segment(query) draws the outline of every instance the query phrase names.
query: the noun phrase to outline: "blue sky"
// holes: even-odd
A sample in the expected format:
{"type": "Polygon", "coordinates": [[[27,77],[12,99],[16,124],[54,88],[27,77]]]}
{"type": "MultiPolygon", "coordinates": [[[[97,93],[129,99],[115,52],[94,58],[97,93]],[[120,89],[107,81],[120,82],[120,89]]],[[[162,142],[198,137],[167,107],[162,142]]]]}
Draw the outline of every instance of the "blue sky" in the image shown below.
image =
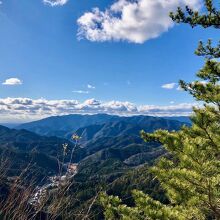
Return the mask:
{"type": "MultiPolygon", "coordinates": [[[[85,26],[80,36],[81,40],[77,39],[77,35],[80,25],[82,30],[82,23],[79,22],[79,18],[85,19],[89,12],[94,16],[104,17],[99,12],[107,13],[104,11],[117,1],[103,0],[70,0],[61,5],[53,6],[40,0],[2,0],[0,7],[0,83],[0,99],[4,100],[8,97],[13,98],[28,98],[32,100],[37,100],[43,98],[47,100],[76,100],[80,103],[92,98],[104,102],[108,102],[112,100],[123,102],[130,102],[136,105],[152,105],[159,106],[178,105],[182,103],[193,103],[192,97],[176,89],[177,85],[162,86],[166,84],[177,83],[180,78],[189,81],[196,79],[194,75],[203,63],[203,59],[193,54],[199,40],[205,40],[209,38],[217,39],[217,31],[210,29],[205,30],[198,28],[192,29],[186,25],[170,25],[168,30],[159,30],[156,37],[150,40],[154,24],[146,25],[143,32],[130,26],[117,36],[117,31],[108,33],[103,31],[94,37],[87,34],[91,27],[85,26]],[[91,12],[94,7],[98,7],[99,13],[91,12]],[[134,38],[126,38],[130,33],[134,34],[134,38]]],[[[127,25],[121,23],[126,21],[121,20],[120,25],[127,25]]],[[[113,19],[112,15],[106,19],[113,19]]],[[[158,9],[154,9],[156,14],[158,9]]],[[[160,2],[164,0],[156,0],[160,2]]]]}

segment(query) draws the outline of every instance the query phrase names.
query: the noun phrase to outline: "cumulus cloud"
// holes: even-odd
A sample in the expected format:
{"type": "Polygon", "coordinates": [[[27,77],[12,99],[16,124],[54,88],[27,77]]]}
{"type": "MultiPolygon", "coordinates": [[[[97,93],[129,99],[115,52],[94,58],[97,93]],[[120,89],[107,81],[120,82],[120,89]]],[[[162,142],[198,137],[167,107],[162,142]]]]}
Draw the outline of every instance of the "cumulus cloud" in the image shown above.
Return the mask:
{"type": "Polygon", "coordinates": [[[89,89],[95,89],[96,87],[90,84],[88,84],[87,87],[89,89]]]}
{"type": "Polygon", "coordinates": [[[75,90],[71,92],[74,92],[72,93],[85,94],[89,94],[89,91],[83,90],[75,90]]]}
{"type": "Polygon", "coordinates": [[[174,89],[177,84],[175,83],[167,83],[169,84],[165,84],[161,86],[163,89],[174,89]]]}
{"type": "Polygon", "coordinates": [[[20,79],[16,78],[10,78],[8,79],[7,79],[1,84],[6,85],[21,85],[22,83],[22,81],[20,79]]]}
{"type": "Polygon", "coordinates": [[[53,7],[54,6],[61,6],[65,5],[68,1],[69,0],[43,0],[44,3],[49,5],[53,7]]]}
{"type": "Polygon", "coordinates": [[[162,34],[162,33],[167,31],[174,25],[172,21],[169,16],[169,12],[176,10],[178,6],[183,7],[187,5],[195,9],[200,9],[200,0],[131,0],[118,0],[108,8],[103,11],[98,8],[93,8],[92,11],[84,13],[78,20],[77,22],[79,26],[78,35],[79,39],[85,38],[91,41],[101,41],[99,42],[108,41],[125,41],[137,43],[142,43],[150,39],[156,38],[162,34]]]}
{"type": "Polygon", "coordinates": [[[76,114],[90,114],[103,113],[121,115],[142,115],[165,116],[189,115],[192,111],[192,107],[196,105],[192,103],[173,104],[165,106],[149,105],[143,105],[139,106],[134,104],[130,102],[112,101],[104,102],[94,99],[89,99],[83,102],[80,102],[76,100],[49,100],[41,98],[42,99],[18,98],[5,98],[0,100],[0,122],[8,122],[29,121],[39,119],[46,117],[55,115],[76,114]]]}

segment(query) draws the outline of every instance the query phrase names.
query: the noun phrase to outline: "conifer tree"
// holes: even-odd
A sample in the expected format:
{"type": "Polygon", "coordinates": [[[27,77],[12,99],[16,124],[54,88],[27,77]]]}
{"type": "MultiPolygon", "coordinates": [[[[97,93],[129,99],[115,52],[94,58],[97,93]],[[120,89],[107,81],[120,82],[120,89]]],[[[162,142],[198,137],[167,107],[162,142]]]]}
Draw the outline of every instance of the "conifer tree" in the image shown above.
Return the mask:
{"type": "MultiPolygon", "coordinates": [[[[129,207],[124,205],[118,197],[108,196],[104,193],[101,197],[101,202],[105,208],[105,215],[106,219],[140,220],[177,220],[196,219],[200,220],[205,219],[220,219],[220,82],[220,64],[219,60],[220,56],[220,43],[214,48],[210,39],[206,45],[201,41],[195,54],[205,57],[205,65],[197,74],[198,80],[188,83],[181,80],[180,85],[182,89],[189,92],[201,105],[193,109],[192,122],[192,127],[184,127],[178,131],[169,132],[165,130],[158,130],[152,134],[142,132],[142,136],[145,141],[158,141],[165,147],[169,155],[161,159],[151,170],[159,181],[164,189],[169,200],[169,204],[163,204],[157,201],[140,191],[133,191],[133,195],[135,202],[135,207],[129,207]]],[[[176,13],[169,14],[173,20],[178,23],[189,23],[192,27],[201,26],[205,28],[212,27],[220,29],[220,12],[214,6],[212,0],[206,0],[205,5],[206,11],[202,14],[187,7],[184,11],[179,7],[176,13]]]]}

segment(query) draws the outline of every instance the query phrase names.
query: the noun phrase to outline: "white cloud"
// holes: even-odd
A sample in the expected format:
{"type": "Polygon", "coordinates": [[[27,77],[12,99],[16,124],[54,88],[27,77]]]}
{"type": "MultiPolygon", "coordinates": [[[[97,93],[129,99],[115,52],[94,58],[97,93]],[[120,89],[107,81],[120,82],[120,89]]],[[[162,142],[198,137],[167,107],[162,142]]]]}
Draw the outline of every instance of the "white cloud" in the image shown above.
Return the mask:
{"type": "Polygon", "coordinates": [[[200,9],[200,0],[133,0],[118,0],[108,8],[102,12],[99,8],[93,8],[91,12],[86,12],[79,18],[77,22],[79,26],[78,35],[79,39],[85,38],[91,41],[101,41],[99,42],[107,41],[125,41],[137,43],[142,43],[150,39],[156,38],[162,34],[162,33],[167,31],[174,25],[172,21],[169,16],[169,12],[176,11],[178,6],[183,7],[187,5],[195,9],[200,9]]]}
{"type": "Polygon", "coordinates": [[[8,79],[7,79],[1,84],[6,85],[21,85],[22,83],[22,81],[20,79],[16,78],[10,78],[8,79]]]}
{"type": "Polygon", "coordinates": [[[69,0],[43,0],[44,3],[49,5],[53,7],[54,6],[61,6],[65,5],[68,1],[69,0]]]}
{"type": "Polygon", "coordinates": [[[89,89],[95,89],[96,87],[90,84],[88,84],[87,87],[89,89]]]}
{"type": "Polygon", "coordinates": [[[169,84],[165,84],[161,86],[163,89],[174,89],[177,84],[175,83],[167,83],[169,84]]]}
{"type": "Polygon", "coordinates": [[[39,119],[50,116],[54,115],[77,114],[89,114],[102,113],[122,115],[139,115],[166,116],[189,115],[192,111],[192,107],[197,104],[190,103],[174,104],[165,106],[149,105],[143,105],[139,106],[129,102],[113,101],[104,102],[94,99],[89,99],[83,102],[80,102],[76,100],[49,100],[41,98],[42,99],[18,98],[5,98],[0,100],[0,122],[8,122],[29,121],[39,119]]]}
{"type": "Polygon", "coordinates": [[[4,2],[0,1],[0,5],[4,2]]]}
{"type": "Polygon", "coordinates": [[[147,105],[141,106],[139,110],[142,112],[147,112],[151,115],[162,116],[183,116],[190,115],[192,112],[192,107],[194,106],[198,106],[194,103],[180,103],[182,104],[178,104],[174,105],[175,104],[164,106],[147,105]]]}
{"type": "Polygon", "coordinates": [[[75,93],[84,94],[89,94],[89,91],[83,90],[76,90],[71,92],[75,93]]]}

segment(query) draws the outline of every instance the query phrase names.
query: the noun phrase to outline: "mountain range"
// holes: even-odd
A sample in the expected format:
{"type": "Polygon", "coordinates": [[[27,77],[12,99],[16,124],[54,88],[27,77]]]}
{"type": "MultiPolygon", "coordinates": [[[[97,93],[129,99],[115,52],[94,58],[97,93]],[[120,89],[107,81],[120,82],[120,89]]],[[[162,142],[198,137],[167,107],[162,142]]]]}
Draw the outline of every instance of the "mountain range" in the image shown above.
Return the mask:
{"type": "Polygon", "coordinates": [[[128,132],[129,128],[134,130],[133,127],[136,127],[136,129],[147,129],[148,132],[151,132],[156,129],[162,128],[170,130],[171,129],[177,129],[182,123],[189,124],[189,117],[174,117],[165,118],[146,116],[135,116],[125,117],[113,115],[103,114],[86,115],[72,114],[74,115],[54,116],[36,121],[22,124],[14,128],[19,129],[25,129],[40,135],[47,136],[55,136],[70,139],[73,133],[77,132],[78,129],[80,134],[85,131],[89,137],[90,135],[87,130],[99,130],[99,134],[101,129],[108,127],[112,127],[115,129],[111,129],[112,134],[108,134],[111,136],[117,135],[126,128],[126,132],[128,132]]]}
{"type": "Polygon", "coordinates": [[[23,124],[16,127],[16,129],[10,129],[0,125],[0,149],[2,153],[6,151],[18,159],[14,161],[21,161],[18,163],[25,165],[29,162],[33,156],[37,162],[44,161],[44,165],[38,164],[43,167],[46,164],[53,164],[50,171],[46,165],[48,171],[54,172],[57,168],[54,162],[63,154],[62,146],[65,142],[68,146],[68,153],[66,157],[66,162],[70,157],[70,153],[74,146],[73,140],[70,139],[74,132],[81,137],[79,144],[76,146],[73,157],[73,162],[79,163],[79,167],[84,167],[88,164],[95,163],[105,160],[114,159],[118,160],[127,166],[136,166],[151,161],[164,154],[164,149],[156,143],[145,143],[140,137],[140,131],[152,132],[157,129],[178,130],[182,125],[187,124],[173,119],[172,120],[158,117],[142,116],[123,117],[104,114],[98,114],[94,115],[72,115],[51,117],[37,121],[23,124]],[[42,161],[38,158],[44,158],[42,161]]]}
{"type": "MultiPolygon", "coordinates": [[[[77,163],[77,173],[72,181],[70,189],[70,195],[75,199],[71,206],[75,213],[80,212],[85,209],[96,194],[96,192],[101,190],[104,185],[108,191],[115,195],[122,193],[126,198],[131,196],[131,189],[138,188],[164,201],[165,197],[158,184],[148,170],[148,166],[150,166],[160,157],[166,155],[166,151],[160,144],[155,142],[145,143],[140,136],[140,131],[152,132],[157,129],[178,130],[184,125],[191,126],[185,119],[187,118],[165,118],[145,116],[122,117],[103,114],[95,115],[78,115],[56,116],[20,125],[13,129],[4,126],[0,126],[0,151],[1,161],[4,160],[10,164],[10,168],[8,172],[9,176],[19,175],[19,172],[26,169],[31,176],[35,176],[41,183],[46,177],[58,174],[60,166],[59,165],[69,161],[72,149],[74,148],[74,153],[71,161],[77,163]],[[77,134],[80,138],[77,144],[71,138],[73,134],[77,134]],[[68,147],[65,155],[63,150],[63,143],[68,147]]],[[[99,206],[95,206],[92,212],[97,213],[98,219],[103,219],[98,213],[102,213],[99,206]]],[[[125,199],[127,203],[133,201],[125,199]]]]}
{"type": "Polygon", "coordinates": [[[73,144],[67,140],[56,137],[51,137],[41,136],[32,132],[23,129],[19,130],[15,129],[10,129],[4,126],[0,126],[0,151],[1,161],[7,161],[10,173],[13,175],[15,175],[21,171],[21,170],[30,165],[32,170],[37,170],[41,177],[44,173],[45,176],[57,173],[58,171],[57,157],[62,153],[62,146],[64,143],[68,143],[68,145],[72,147],[73,144]]]}

